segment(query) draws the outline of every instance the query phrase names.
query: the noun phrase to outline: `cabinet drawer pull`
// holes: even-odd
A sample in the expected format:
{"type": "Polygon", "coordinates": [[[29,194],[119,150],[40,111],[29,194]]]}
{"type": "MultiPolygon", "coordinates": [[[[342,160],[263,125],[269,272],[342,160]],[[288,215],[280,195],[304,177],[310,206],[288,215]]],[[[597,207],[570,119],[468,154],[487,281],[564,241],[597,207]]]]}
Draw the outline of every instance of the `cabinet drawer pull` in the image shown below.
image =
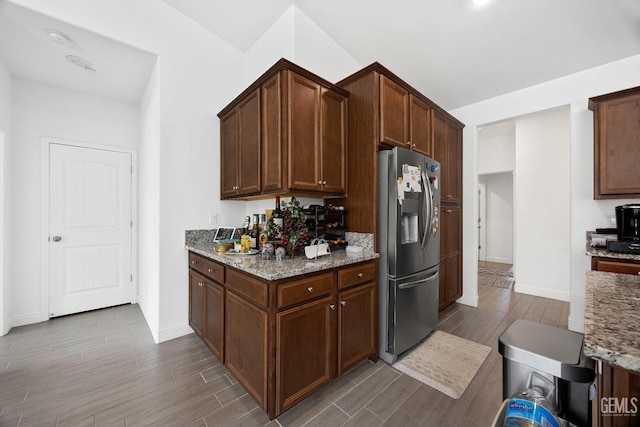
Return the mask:
{"type": "Polygon", "coordinates": [[[336,306],[335,304],[330,304],[330,306],[329,306],[331,310],[335,310],[336,306]]]}
{"type": "Polygon", "coordinates": [[[313,293],[314,292],[314,288],[311,286],[307,288],[307,289],[309,293],[313,293]]]}
{"type": "Polygon", "coordinates": [[[209,268],[208,269],[209,274],[210,273],[214,271],[213,269],[209,268]]]}
{"type": "Polygon", "coordinates": [[[362,278],[363,276],[363,274],[364,273],[360,272],[357,274],[358,278],[362,278]]]}
{"type": "Polygon", "coordinates": [[[346,307],[347,302],[343,300],[339,303],[344,307],[345,305],[346,307]]]}

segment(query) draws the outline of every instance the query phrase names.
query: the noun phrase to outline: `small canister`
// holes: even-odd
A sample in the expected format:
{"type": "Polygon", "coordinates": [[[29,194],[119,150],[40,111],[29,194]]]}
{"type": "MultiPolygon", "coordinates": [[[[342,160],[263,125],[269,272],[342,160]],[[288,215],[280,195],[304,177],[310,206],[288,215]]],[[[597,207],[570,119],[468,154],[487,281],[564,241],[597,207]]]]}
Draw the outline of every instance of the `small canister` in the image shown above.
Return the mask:
{"type": "Polygon", "coordinates": [[[250,252],[251,246],[250,236],[245,234],[241,236],[241,240],[242,252],[250,252]]]}

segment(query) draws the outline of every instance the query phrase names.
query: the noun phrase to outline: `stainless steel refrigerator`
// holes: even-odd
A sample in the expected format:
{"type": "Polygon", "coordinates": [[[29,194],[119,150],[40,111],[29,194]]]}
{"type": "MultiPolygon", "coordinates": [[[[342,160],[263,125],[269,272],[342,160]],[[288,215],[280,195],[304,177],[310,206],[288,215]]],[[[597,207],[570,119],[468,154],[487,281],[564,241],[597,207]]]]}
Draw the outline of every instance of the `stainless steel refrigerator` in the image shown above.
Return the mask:
{"type": "Polygon", "coordinates": [[[381,358],[389,363],[395,362],[398,357],[430,334],[438,323],[439,244],[440,164],[426,156],[400,148],[380,151],[378,155],[379,167],[378,199],[379,203],[378,250],[380,254],[379,267],[379,353],[381,358]]]}

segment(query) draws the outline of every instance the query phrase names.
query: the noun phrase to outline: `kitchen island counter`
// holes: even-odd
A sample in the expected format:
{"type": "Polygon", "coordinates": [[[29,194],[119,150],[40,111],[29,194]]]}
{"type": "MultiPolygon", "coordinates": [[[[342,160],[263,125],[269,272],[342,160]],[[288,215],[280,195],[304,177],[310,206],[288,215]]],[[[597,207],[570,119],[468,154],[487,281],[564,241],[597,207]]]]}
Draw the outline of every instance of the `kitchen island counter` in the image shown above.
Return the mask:
{"type": "Polygon", "coordinates": [[[331,255],[327,255],[313,259],[308,259],[304,256],[297,256],[293,258],[284,257],[281,261],[276,261],[274,256],[268,260],[263,258],[259,255],[229,255],[217,253],[211,243],[186,245],[186,249],[193,252],[218,262],[266,280],[273,281],[358,263],[379,258],[379,253],[363,251],[357,254],[348,253],[344,250],[332,251],[331,255]]]}
{"type": "Polygon", "coordinates": [[[636,372],[640,372],[640,276],[589,270],[586,274],[584,351],[586,355],[613,365],[636,372]]]}

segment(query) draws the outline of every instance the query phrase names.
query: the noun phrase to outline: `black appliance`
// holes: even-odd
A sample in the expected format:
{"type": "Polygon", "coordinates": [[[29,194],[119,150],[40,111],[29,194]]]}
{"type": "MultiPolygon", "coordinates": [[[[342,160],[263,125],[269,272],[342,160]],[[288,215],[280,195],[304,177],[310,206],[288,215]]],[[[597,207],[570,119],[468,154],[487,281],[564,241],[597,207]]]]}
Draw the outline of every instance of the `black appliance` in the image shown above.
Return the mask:
{"type": "Polygon", "coordinates": [[[636,254],[640,254],[640,204],[628,204],[615,207],[616,220],[617,241],[609,241],[607,247],[609,251],[636,254]]]}

